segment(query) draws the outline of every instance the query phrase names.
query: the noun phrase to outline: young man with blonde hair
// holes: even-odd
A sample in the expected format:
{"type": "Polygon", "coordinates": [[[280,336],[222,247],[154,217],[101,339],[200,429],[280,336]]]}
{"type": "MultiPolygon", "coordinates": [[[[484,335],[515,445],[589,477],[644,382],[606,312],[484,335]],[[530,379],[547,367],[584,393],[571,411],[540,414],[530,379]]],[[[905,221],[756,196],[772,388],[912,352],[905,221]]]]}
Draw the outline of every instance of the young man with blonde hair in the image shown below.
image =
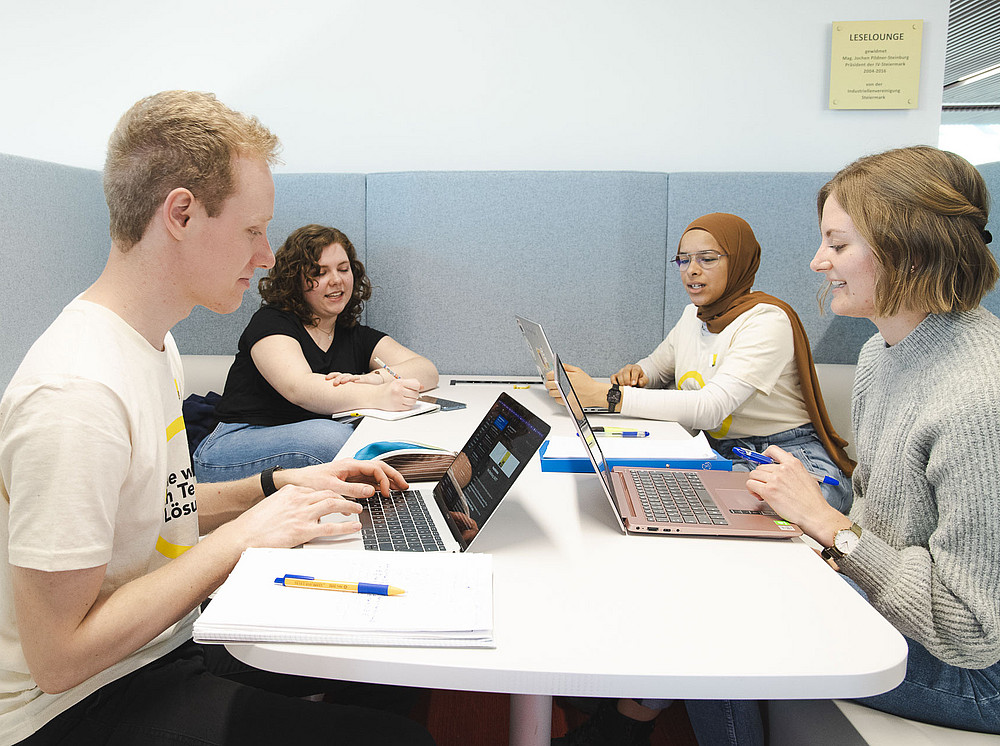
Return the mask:
{"type": "Polygon", "coordinates": [[[96,282],[68,305],[27,354],[0,403],[0,605],[0,742],[29,744],[430,743],[418,725],[387,713],[307,701],[300,696],[324,690],[326,682],[271,675],[241,665],[222,648],[191,643],[191,628],[201,603],[220,585],[247,546],[292,547],[320,536],[359,529],[358,523],[319,523],[328,512],[359,513],[362,507],[351,501],[406,484],[392,469],[346,460],[232,482],[195,485],[181,415],[182,367],[170,329],[199,304],[221,313],[236,310],[255,270],[274,264],[266,233],[275,202],[270,167],[276,160],[277,138],[254,118],[232,111],[210,94],[170,91],[141,100],[124,115],[111,137],[104,178],[113,241],[106,267],[96,282]]]}

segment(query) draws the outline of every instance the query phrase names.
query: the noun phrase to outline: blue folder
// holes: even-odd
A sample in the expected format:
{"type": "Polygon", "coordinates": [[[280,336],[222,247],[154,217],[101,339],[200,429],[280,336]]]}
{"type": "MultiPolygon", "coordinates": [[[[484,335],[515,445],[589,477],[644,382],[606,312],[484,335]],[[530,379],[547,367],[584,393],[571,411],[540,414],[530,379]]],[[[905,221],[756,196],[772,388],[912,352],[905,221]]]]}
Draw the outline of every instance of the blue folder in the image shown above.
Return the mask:
{"type": "MultiPolygon", "coordinates": [[[[732,462],[713,451],[716,457],[705,459],[643,457],[639,458],[605,457],[609,467],[624,466],[646,468],[670,468],[732,471],[732,462]]],[[[588,473],[593,471],[593,466],[589,458],[583,455],[570,457],[545,457],[549,442],[547,439],[542,445],[539,452],[542,472],[588,473]]]]}

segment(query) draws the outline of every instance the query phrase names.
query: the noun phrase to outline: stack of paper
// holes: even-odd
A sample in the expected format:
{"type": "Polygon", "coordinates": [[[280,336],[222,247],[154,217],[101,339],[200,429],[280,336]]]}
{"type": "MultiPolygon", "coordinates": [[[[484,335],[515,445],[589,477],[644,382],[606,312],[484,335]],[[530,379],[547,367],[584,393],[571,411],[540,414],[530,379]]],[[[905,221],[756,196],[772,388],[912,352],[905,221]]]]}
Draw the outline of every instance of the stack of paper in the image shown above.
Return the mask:
{"type": "MultiPolygon", "coordinates": [[[[610,467],[621,466],[649,468],[665,468],[732,470],[732,462],[722,457],[712,449],[704,433],[700,432],[693,436],[681,430],[676,436],[667,438],[630,438],[598,436],[598,444],[610,467]]],[[[550,437],[542,446],[540,459],[542,471],[575,472],[592,472],[593,468],[586,454],[585,446],[578,435],[550,437]]]]}
{"type": "Polygon", "coordinates": [[[247,549],[194,627],[194,640],[206,643],[247,642],[288,642],[364,645],[450,647],[494,647],[493,626],[492,556],[483,554],[334,551],[326,549],[247,549]],[[391,585],[404,589],[404,595],[385,596],[282,586],[274,580],[287,574],[314,577],[318,579],[391,585]]]}

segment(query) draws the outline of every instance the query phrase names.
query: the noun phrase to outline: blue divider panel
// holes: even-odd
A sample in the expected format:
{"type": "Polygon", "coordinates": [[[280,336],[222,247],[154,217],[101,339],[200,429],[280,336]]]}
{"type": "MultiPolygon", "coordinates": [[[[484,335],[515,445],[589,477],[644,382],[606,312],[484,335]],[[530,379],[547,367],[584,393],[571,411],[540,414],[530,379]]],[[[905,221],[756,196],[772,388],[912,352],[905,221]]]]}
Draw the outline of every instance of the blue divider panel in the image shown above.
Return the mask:
{"type": "Polygon", "coordinates": [[[602,172],[416,172],[377,174],[368,176],[368,268],[377,289],[369,310],[369,323],[415,350],[431,356],[442,373],[530,374],[535,371],[513,317],[518,314],[541,322],[557,355],[602,377],[639,358],[662,339],[667,180],[666,174],[602,172]]]}
{"type": "MultiPolygon", "coordinates": [[[[306,224],[317,223],[339,228],[351,239],[362,261],[366,261],[365,244],[365,175],[359,174],[275,174],[275,213],[267,232],[272,249],[276,251],[292,231],[306,224]]],[[[198,306],[191,315],[177,325],[173,331],[181,352],[187,354],[235,354],[239,337],[252,315],[261,305],[256,283],[266,271],[258,270],[240,308],[232,314],[220,315],[198,306]]]]}
{"type": "Polygon", "coordinates": [[[0,326],[0,390],[5,387],[33,342],[47,327],[67,303],[93,282],[104,268],[109,248],[108,215],[99,172],[14,156],[0,154],[0,262],[0,292],[2,315],[0,326]]]}
{"type": "MultiPolygon", "coordinates": [[[[805,323],[817,363],[854,363],[861,344],[875,331],[868,321],[820,314],[815,296],[823,281],[807,267],[820,241],[814,197],[830,173],[677,173],[601,172],[417,172],[378,174],[277,174],[275,217],[268,234],[275,249],[294,228],[314,221],[338,227],[351,237],[377,286],[365,321],[433,359],[443,373],[529,374],[534,370],[513,319],[519,313],[543,323],[557,352],[595,375],[604,376],[650,352],[678,318],[687,300],[673,266],[667,264],[687,223],[706,212],[736,212],[751,222],[764,250],[756,287],[791,302],[805,323]]],[[[3,312],[0,384],[5,385],[31,344],[67,302],[93,282],[103,268],[110,245],[100,172],[0,154],[0,245],[3,312]]],[[[183,354],[231,354],[259,299],[254,286],[237,312],[223,317],[199,308],[173,331],[183,354]]],[[[1000,255],[1000,162],[980,166],[995,202],[990,229],[996,237],[991,249],[1000,255]]],[[[983,304],[1000,316],[1000,295],[994,290],[983,304]]]]}

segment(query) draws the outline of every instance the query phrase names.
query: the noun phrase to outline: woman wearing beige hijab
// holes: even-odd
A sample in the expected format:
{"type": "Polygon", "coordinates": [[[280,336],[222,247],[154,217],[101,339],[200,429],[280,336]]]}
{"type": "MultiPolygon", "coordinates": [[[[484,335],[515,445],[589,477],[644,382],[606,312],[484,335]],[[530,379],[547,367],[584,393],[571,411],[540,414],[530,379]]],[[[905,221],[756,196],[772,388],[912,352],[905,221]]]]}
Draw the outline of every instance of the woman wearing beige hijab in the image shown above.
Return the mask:
{"type": "MultiPolygon", "coordinates": [[[[611,377],[611,384],[600,383],[575,366],[565,366],[584,407],[604,407],[628,416],[677,421],[688,429],[704,430],[714,448],[725,457],[737,460],[731,449],[738,446],[760,452],[775,444],[799,458],[811,472],[839,480],[839,485],[821,485],[827,501],[841,512],[850,509],[852,494],[849,478],[854,465],[843,450],[847,442],[838,436],[829,421],[814,369],[808,338],[798,316],[786,302],[764,293],[751,291],[762,252],[750,225],[736,215],[713,213],[694,220],[684,231],[674,261],[691,302],[665,340],[647,358],[625,366],[611,377]]],[[[550,394],[559,397],[553,381],[549,383],[550,394]]]]}

